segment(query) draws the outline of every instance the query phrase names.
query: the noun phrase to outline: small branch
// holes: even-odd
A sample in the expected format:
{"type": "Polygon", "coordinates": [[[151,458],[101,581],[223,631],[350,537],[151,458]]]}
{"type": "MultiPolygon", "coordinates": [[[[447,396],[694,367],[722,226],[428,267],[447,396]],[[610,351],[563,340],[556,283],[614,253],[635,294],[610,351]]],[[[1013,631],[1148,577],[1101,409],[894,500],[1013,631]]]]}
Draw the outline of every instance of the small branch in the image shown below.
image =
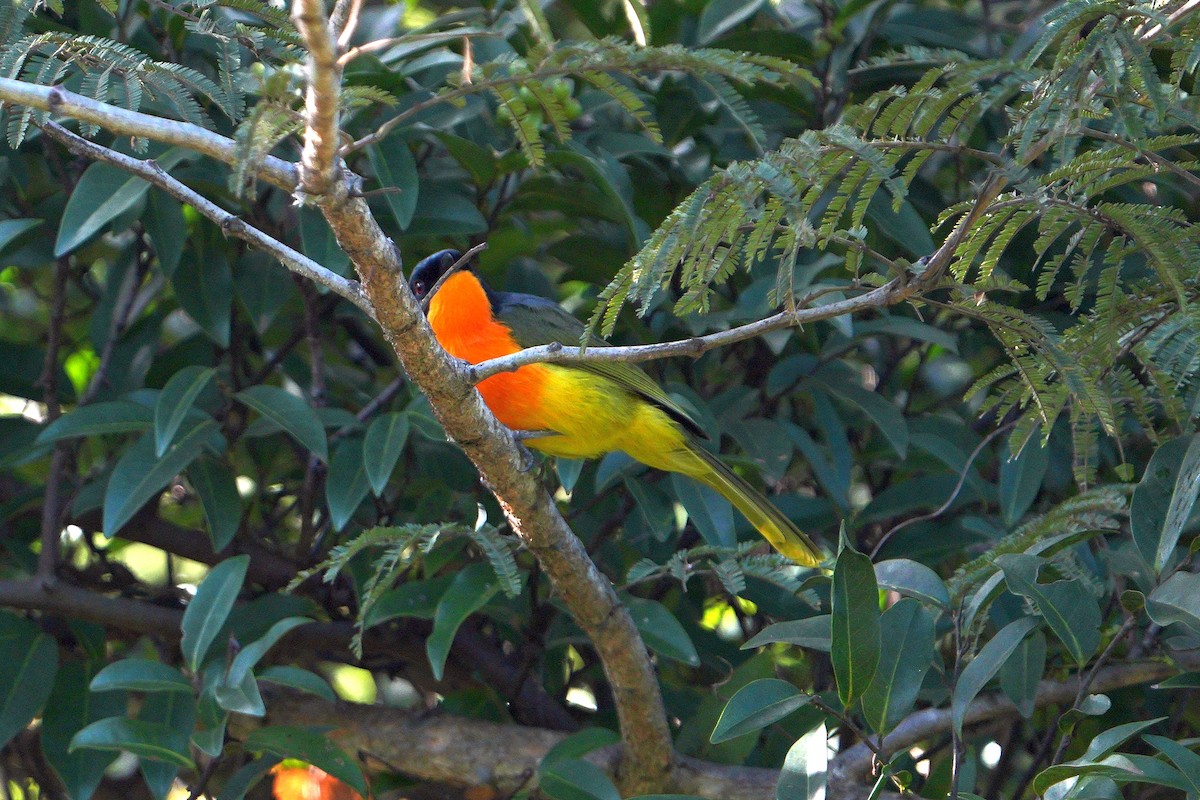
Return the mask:
{"type": "Polygon", "coordinates": [[[329,22],[331,30],[337,38],[338,49],[342,51],[346,50],[357,28],[363,0],[337,0],[329,22]]]}
{"type": "Polygon", "coordinates": [[[306,65],[305,135],[300,170],[300,191],[307,195],[330,195],[345,188],[338,179],[338,159],[341,68],[331,30],[325,17],[322,0],[295,0],[292,7],[292,19],[304,40],[308,54],[306,65]]]}
{"type": "Polygon", "coordinates": [[[248,224],[172,177],[153,161],[137,159],[117,152],[83,138],[52,122],[48,122],[42,127],[45,132],[68,148],[73,153],[116,166],[140,177],[194,208],[204,216],[220,226],[223,232],[233,235],[274,256],[287,268],[322,285],[353,303],[370,316],[374,312],[357,282],[345,279],[291,248],[248,224]]]}
{"type": "MultiPolygon", "coordinates": [[[[237,146],[233,140],[193,124],[131,111],[93,100],[58,87],[47,87],[0,77],[0,103],[21,105],[101,126],[117,135],[142,137],[168,144],[181,146],[229,164],[235,163],[237,146]]],[[[258,169],[259,178],[290,192],[296,186],[298,175],[295,165],[273,156],[267,156],[258,169]]]]}
{"type": "MultiPolygon", "coordinates": [[[[799,308],[794,312],[782,311],[758,321],[715,333],[683,340],[644,345],[588,348],[585,352],[558,342],[525,349],[513,354],[481,362],[469,368],[472,381],[477,383],[501,372],[509,372],[531,363],[641,362],[675,356],[698,357],[711,350],[756,337],[770,332],[873,308],[880,308],[896,304],[915,294],[914,283],[895,279],[879,287],[856,297],[810,308],[799,308]]],[[[811,301],[806,297],[800,305],[811,301]]]]}
{"type": "MultiPolygon", "coordinates": [[[[1118,645],[1134,627],[1137,621],[1136,616],[1128,615],[1116,633],[1079,683],[1079,687],[1071,707],[1078,708],[1089,692],[1092,685],[1103,666],[1109,661],[1118,645]]],[[[1069,730],[1062,735],[1050,763],[1052,765],[1058,764],[1072,741],[1072,735],[1069,730]]]]}
{"type": "Polygon", "coordinates": [[[427,312],[432,298],[436,293],[450,277],[468,266],[472,258],[487,247],[487,243],[481,243],[464,252],[438,279],[429,289],[421,302],[421,308],[423,312],[427,312]]]}
{"type": "Polygon", "coordinates": [[[1011,422],[1000,427],[988,434],[976,447],[968,457],[960,473],[957,483],[944,503],[932,512],[908,519],[896,525],[885,533],[874,546],[869,557],[874,560],[882,548],[897,532],[910,525],[924,521],[935,519],[950,508],[965,484],[966,479],[975,460],[987,445],[999,435],[1015,426],[1016,422],[1011,422]]]}
{"type": "Polygon", "coordinates": [[[118,297],[105,342],[101,351],[97,368],[79,401],[79,405],[86,405],[94,401],[108,383],[108,374],[116,349],[116,345],[133,317],[139,288],[144,279],[147,268],[146,264],[139,260],[131,272],[129,282],[120,288],[118,297]]]}
{"type": "MultiPolygon", "coordinates": [[[[62,484],[70,458],[71,444],[60,442],[54,446],[42,511],[40,538],[41,544],[37,568],[38,578],[44,582],[53,582],[59,561],[61,521],[63,503],[61,498],[62,484]]],[[[56,260],[47,342],[42,372],[38,382],[42,388],[49,423],[61,416],[58,391],[59,355],[62,340],[70,266],[67,258],[63,257],[56,260]]]]}
{"type": "Polygon", "coordinates": [[[1166,169],[1194,187],[1200,187],[1200,177],[1179,165],[1173,161],[1160,155],[1156,152],[1139,147],[1137,143],[1090,127],[1084,126],[1080,131],[1083,135],[1111,143],[1137,153],[1155,165],[1166,169]]]}
{"type": "MultiPolygon", "coordinates": [[[[1170,13],[1166,21],[1167,26],[1173,24],[1199,6],[1200,6],[1200,0],[1189,0],[1174,11],[1170,13]]],[[[1157,23],[1143,31],[1139,32],[1140,38],[1144,41],[1149,41],[1166,29],[1162,23],[1157,23]]]]}
{"type": "MultiPolygon", "coordinates": [[[[338,65],[344,67],[359,56],[398,45],[408,45],[431,44],[462,39],[469,43],[471,37],[496,36],[500,35],[491,31],[461,30],[449,30],[422,34],[412,34],[375,40],[352,48],[345,52],[338,60],[338,65]]],[[[349,43],[339,38],[339,45],[344,48],[349,43]]]]}

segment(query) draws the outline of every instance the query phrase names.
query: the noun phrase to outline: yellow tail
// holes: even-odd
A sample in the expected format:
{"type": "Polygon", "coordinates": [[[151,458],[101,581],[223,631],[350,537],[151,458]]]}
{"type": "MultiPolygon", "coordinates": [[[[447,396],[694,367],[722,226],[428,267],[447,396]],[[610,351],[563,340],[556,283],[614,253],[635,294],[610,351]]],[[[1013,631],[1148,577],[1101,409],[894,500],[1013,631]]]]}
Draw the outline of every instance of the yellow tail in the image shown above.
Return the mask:
{"type": "Polygon", "coordinates": [[[690,466],[679,471],[713,488],[733,504],[777,551],[803,566],[816,567],[827,557],[819,547],[764,496],[736,474],[722,461],[696,443],[687,442],[688,452],[697,458],[690,466]]]}

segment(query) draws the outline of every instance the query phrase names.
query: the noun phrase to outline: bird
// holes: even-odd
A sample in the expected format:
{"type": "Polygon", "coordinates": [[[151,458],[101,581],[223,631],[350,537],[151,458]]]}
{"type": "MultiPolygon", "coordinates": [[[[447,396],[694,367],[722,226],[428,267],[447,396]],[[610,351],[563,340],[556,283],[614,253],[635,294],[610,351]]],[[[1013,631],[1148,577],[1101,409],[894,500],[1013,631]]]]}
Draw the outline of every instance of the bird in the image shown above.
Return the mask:
{"type": "MultiPolygon", "coordinates": [[[[646,372],[631,363],[588,361],[566,364],[535,363],[485,378],[476,387],[497,419],[514,431],[547,433],[524,441],[526,445],[549,456],[589,460],[617,450],[652,468],[682,474],[708,486],[726,498],[776,550],[801,566],[816,567],[826,558],[822,549],[758,491],[700,443],[705,434],[693,416],[661,388],[646,372]]],[[[541,344],[580,342],[586,327],[552,299],[526,294],[491,290],[479,275],[474,260],[446,275],[463,258],[459,250],[447,249],[431,254],[418,263],[409,277],[409,288],[427,307],[427,319],[438,341],[450,355],[474,364],[541,344]]],[[[590,346],[608,346],[603,340],[593,337],[590,346]]]]}

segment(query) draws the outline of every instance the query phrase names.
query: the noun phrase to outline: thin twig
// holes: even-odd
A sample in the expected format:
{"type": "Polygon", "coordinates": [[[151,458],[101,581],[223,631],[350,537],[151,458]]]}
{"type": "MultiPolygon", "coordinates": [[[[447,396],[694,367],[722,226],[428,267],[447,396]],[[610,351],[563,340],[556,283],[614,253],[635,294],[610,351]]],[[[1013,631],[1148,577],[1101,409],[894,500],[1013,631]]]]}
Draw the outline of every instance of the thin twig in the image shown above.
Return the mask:
{"type": "MultiPolygon", "coordinates": [[[[1117,646],[1135,625],[1137,621],[1136,617],[1129,614],[1082,680],[1071,707],[1078,708],[1088,693],[1099,671],[1111,657],[1117,646]]],[[[1055,752],[1050,761],[1051,766],[1059,763],[1073,739],[1072,734],[1068,731],[1063,733],[1055,752]]]]}
{"type": "Polygon", "coordinates": [[[344,51],[348,47],[357,27],[361,10],[362,0],[338,0],[330,17],[330,28],[337,37],[338,50],[344,51]]]}
{"type": "Polygon", "coordinates": [[[1015,426],[1016,422],[1010,422],[989,433],[976,447],[968,457],[961,471],[957,482],[952,491],[944,503],[932,512],[906,520],[898,524],[885,533],[874,546],[869,557],[874,560],[882,548],[897,532],[910,525],[936,518],[949,509],[961,491],[974,461],[988,444],[999,435],[1015,426]]]}
{"type": "MultiPolygon", "coordinates": [[[[512,371],[531,363],[552,363],[641,362],[675,356],[698,357],[711,350],[760,336],[773,331],[869,309],[890,306],[907,299],[914,294],[913,283],[896,279],[859,296],[816,307],[800,307],[795,312],[782,311],[761,320],[707,335],[686,339],[646,345],[589,348],[585,351],[556,342],[525,349],[513,354],[484,361],[470,367],[471,379],[477,383],[498,373],[512,371]]],[[[812,300],[806,296],[798,305],[803,306],[812,300]]]]}
{"type": "MultiPolygon", "coordinates": [[[[54,446],[42,511],[40,538],[41,548],[37,565],[38,578],[45,583],[53,582],[59,561],[62,508],[61,487],[70,459],[72,445],[67,442],[59,442],[54,446]]],[[[58,394],[59,355],[62,339],[70,265],[67,257],[60,257],[56,262],[46,349],[41,376],[38,381],[42,388],[47,422],[52,422],[62,414],[58,394]]]]}
{"type": "Polygon", "coordinates": [[[137,159],[117,152],[85,139],[52,122],[43,124],[44,131],[76,154],[116,166],[140,177],[197,210],[201,214],[221,227],[223,232],[233,235],[273,255],[287,268],[322,285],[353,303],[370,316],[374,316],[370,304],[356,281],[348,280],[327,269],[309,258],[248,224],[172,177],[153,161],[137,159]]]}
{"type": "MultiPolygon", "coordinates": [[[[338,60],[338,65],[344,67],[359,56],[394,46],[403,45],[436,44],[441,42],[452,41],[462,38],[468,41],[472,37],[497,36],[501,35],[493,31],[475,30],[451,30],[424,34],[412,34],[375,40],[352,48],[344,53],[338,60]]],[[[339,45],[344,47],[345,43],[339,40],[339,45]]]]}
{"type": "Polygon", "coordinates": [[[1163,157],[1153,151],[1142,148],[1135,142],[1089,127],[1084,126],[1080,131],[1083,135],[1111,143],[1135,152],[1142,156],[1155,165],[1166,169],[1194,187],[1200,187],[1200,177],[1169,159],[1163,157]]]}
{"type": "Polygon", "coordinates": [[[469,266],[471,259],[477,254],[487,248],[487,243],[481,243],[471,248],[464,253],[442,274],[429,290],[421,301],[421,310],[428,313],[430,301],[434,295],[451,276],[469,266]]]}

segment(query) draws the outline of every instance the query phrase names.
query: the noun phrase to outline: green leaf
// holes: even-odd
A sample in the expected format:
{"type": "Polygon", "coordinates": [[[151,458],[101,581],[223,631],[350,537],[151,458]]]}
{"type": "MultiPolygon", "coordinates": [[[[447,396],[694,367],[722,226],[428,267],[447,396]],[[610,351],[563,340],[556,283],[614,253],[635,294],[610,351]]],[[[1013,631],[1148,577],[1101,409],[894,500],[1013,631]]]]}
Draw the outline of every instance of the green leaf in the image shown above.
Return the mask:
{"type": "Polygon", "coordinates": [[[431,620],[435,617],[438,605],[453,581],[454,576],[440,576],[435,578],[424,580],[410,580],[384,593],[370,607],[363,620],[363,628],[374,626],[398,617],[413,617],[431,620]]]}
{"type": "Polygon", "coordinates": [[[259,682],[269,682],[306,692],[322,698],[332,703],[336,701],[336,695],[326,680],[317,674],[305,669],[290,665],[273,665],[262,670],[257,676],[259,682]]]}
{"type": "MultiPolygon", "coordinates": [[[[94,163],[86,169],[69,197],[61,219],[54,250],[55,257],[61,257],[83,244],[110,222],[129,210],[142,199],[149,187],[147,182],[115,166],[103,163],[94,163]]],[[[182,148],[172,148],[157,158],[157,162],[164,170],[168,170],[188,155],[182,148]]]]}
{"type": "Polygon", "coordinates": [[[98,695],[89,694],[88,683],[96,664],[90,661],[65,660],[61,665],[54,681],[54,687],[43,714],[40,730],[40,739],[42,752],[67,789],[67,795],[74,800],[91,800],[106,770],[117,754],[86,750],[70,753],[69,749],[72,737],[79,731],[91,723],[104,718],[123,714],[128,700],[123,691],[98,695]]]}
{"type": "Polygon", "coordinates": [[[223,348],[229,348],[232,320],[233,280],[231,267],[226,252],[206,243],[200,252],[190,251],[175,270],[171,278],[175,296],[182,308],[213,342],[223,348]]]}
{"type": "Polygon", "coordinates": [[[1009,588],[1013,593],[1027,598],[1035,603],[1040,614],[1072,655],[1080,669],[1084,666],[1100,644],[1101,614],[1094,597],[1079,580],[1062,580],[1047,584],[1038,583],[1038,571],[1043,559],[1023,553],[998,556],[995,561],[1003,571],[1009,588]]]}
{"type": "Polygon", "coordinates": [[[698,44],[707,45],[718,39],[738,25],[750,19],[764,6],[766,0],[711,0],[705,6],[700,18],[696,36],[698,44]]]}
{"type": "Polygon", "coordinates": [[[234,659],[223,682],[231,686],[238,686],[261,659],[286,633],[299,626],[313,621],[305,617],[288,617],[273,624],[264,636],[249,644],[243,646],[234,659]]]}
{"type": "Polygon", "coordinates": [[[44,222],[42,219],[7,219],[0,222],[0,252],[23,234],[44,222]]]}
{"type": "Polygon", "coordinates": [[[186,768],[194,768],[194,764],[188,754],[167,744],[171,739],[171,729],[163,724],[132,720],[119,716],[98,720],[79,731],[71,740],[69,753],[81,749],[93,749],[107,751],[127,751],[140,757],[173,764],[186,768]]]}
{"type": "Polygon", "coordinates": [[[317,767],[348,785],[365,798],[370,794],[362,772],[357,763],[325,734],[305,728],[289,726],[267,726],[252,731],[244,740],[245,750],[252,752],[262,752],[283,758],[295,758],[317,767]]]}
{"type": "Polygon", "coordinates": [[[140,404],[122,400],[88,404],[61,416],[45,427],[37,437],[37,444],[47,444],[61,440],[80,437],[148,430],[153,426],[153,415],[150,409],[140,404]]]}
{"type": "Polygon", "coordinates": [[[821,652],[830,652],[832,646],[831,637],[832,615],[819,615],[799,620],[793,620],[769,625],[742,645],[742,649],[749,649],[777,642],[782,642],[821,652]]]}
{"type": "Polygon", "coordinates": [[[789,682],[771,678],[753,681],[739,689],[729,700],[710,737],[710,741],[715,744],[758,730],[782,719],[810,702],[813,696],[800,691],[789,682]]]}
{"type": "Polygon", "coordinates": [[[1186,779],[1189,785],[1190,794],[1200,793],[1200,756],[1175,740],[1160,736],[1150,735],[1144,735],[1143,739],[1165,755],[1176,766],[1186,779]]]}
{"type": "Polygon", "coordinates": [[[328,462],[327,438],[320,421],[312,407],[303,400],[278,387],[259,385],[238,393],[235,397],[279,426],[322,460],[328,462]]]}
{"type": "Polygon", "coordinates": [[[1187,689],[1200,688],[1200,672],[1184,672],[1154,684],[1152,688],[1159,689],[1187,689]]]}
{"type": "Polygon", "coordinates": [[[658,601],[633,597],[624,597],[624,602],[634,622],[648,647],[661,656],[681,662],[690,666],[699,666],[700,660],[694,645],[680,621],[658,601]]]}
{"type": "Polygon", "coordinates": [[[153,435],[146,433],[122,455],[109,479],[104,495],[103,529],[106,536],[112,537],[150,500],[161,492],[173,478],[198,457],[209,438],[219,428],[214,421],[206,418],[173,442],[160,458],[154,454],[153,435]]]}
{"type": "Polygon", "coordinates": [[[342,530],[370,491],[366,465],[364,459],[364,446],[356,439],[346,439],[337,445],[332,457],[326,481],[326,499],[332,527],[336,532],[342,530]]]}
{"type": "Polygon", "coordinates": [[[881,643],[879,663],[872,680],[862,697],[863,714],[875,731],[882,734],[894,726],[909,713],[915,704],[921,685],[933,659],[935,635],[935,621],[932,613],[915,600],[908,598],[899,601],[882,614],[880,621],[881,643]]]}
{"type": "Polygon", "coordinates": [[[774,796],[778,800],[814,800],[820,793],[823,797],[826,787],[826,775],[828,767],[828,734],[824,724],[820,724],[795,741],[786,755],[774,796]]]}
{"type": "Polygon", "coordinates": [[[1159,717],[1149,720],[1136,721],[1119,725],[1100,731],[1089,744],[1082,758],[1088,760],[1099,760],[1109,755],[1133,736],[1163,721],[1167,717],[1159,717]]]}
{"type": "Polygon", "coordinates": [[[221,462],[214,458],[202,456],[187,467],[188,479],[200,500],[214,552],[220,553],[234,539],[241,521],[243,511],[235,477],[221,462]]]}
{"type": "Polygon", "coordinates": [[[952,696],[952,722],[956,731],[961,732],[969,704],[997,673],[1027,635],[1038,626],[1038,621],[1030,616],[1015,621],[1004,627],[982,648],[960,674],[952,696]]]}
{"type": "Polygon", "coordinates": [[[488,231],[488,222],[474,202],[445,183],[431,183],[427,181],[421,188],[420,199],[406,232],[410,235],[468,236],[488,231]]]}
{"type": "Polygon", "coordinates": [[[866,690],[874,675],[880,658],[880,619],[878,589],[874,569],[868,557],[856,551],[847,544],[843,546],[835,564],[831,592],[831,655],[839,696],[844,706],[848,707],[866,690]]]}
{"type": "Polygon", "coordinates": [[[943,609],[949,608],[950,597],[944,582],[933,570],[921,563],[907,559],[900,558],[888,560],[875,564],[876,579],[880,587],[893,590],[899,593],[943,609]]]}
{"type": "Polygon", "coordinates": [[[0,746],[6,744],[41,711],[52,691],[58,664],[58,649],[54,640],[39,630],[37,626],[27,620],[5,612],[0,612],[0,663],[5,667],[0,672],[0,746]]]}
{"type": "Polygon", "coordinates": [[[299,211],[301,241],[304,254],[316,262],[338,274],[345,276],[349,270],[349,257],[341,250],[331,229],[321,213],[311,206],[305,206],[299,211]]]}
{"type": "Polygon", "coordinates": [[[165,276],[170,279],[178,266],[187,240],[187,230],[181,203],[160,189],[152,188],[149,194],[146,208],[142,219],[157,254],[160,268],[165,276]]]}
{"type": "Polygon", "coordinates": [[[1123,754],[1114,754],[1101,763],[1090,762],[1084,763],[1073,762],[1053,766],[1044,770],[1035,778],[1034,785],[1043,787],[1043,792],[1048,800],[1057,800],[1064,797],[1079,798],[1100,798],[1112,796],[1108,794],[1094,795],[1078,792],[1087,787],[1089,779],[1106,779],[1119,783],[1157,783],[1151,777],[1139,769],[1123,754]],[[1081,779],[1077,781],[1073,780],[1066,792],[1056,790],[1055,786],[1064,780],[1081,779]]]}
{"type": "Polygon", "coordinates": [[[708,544],[718,547],[736,547],[736,538],[732,505],[716,491],[678,473],[671,473],[670,478],[672,491],[687,512],[689,520],[693,523],[708,544]]]}
{"type": "MultiPolygon", "coordinates": [[[[146,697],[138,713],[138,720],[164,726],[169,732],[167,741],[162,743],[174,750],[188,753],[188,743],[196,722],[196,701],[193,695],[180,693],[158,693],[146,697]]],[[[148,787],[157,800],[166,800],[171,791],[180,768],[177,764],[147,759],[142,759],[139,766],[148,787]]]]}
{"type": "Polygon", "coordinates": [[[224,624],[235,602],[244,580],[249,563],[249,556],[240,555],[225,560],[214,566],[198,587],[195,595],[186,608],[181,627],[182,631],[181,650],[190,669],[195,673],[202,664],[212,643],[224,624]]]}
{"type": "Polygon", "coordinates": [[[1018,522],[1032,503],[1041,487],[1049,461],[1049,449],[1041,444],[1040,436],[1036,430],[1030,435],[1020,453],[1012,458],[1001,461],[999,481],[1000,506],[1004,522],[1011,527],[1018,522]]]}
{"type": "Polygon", "coordinates": [[[999,676],[1002,690],[1014,703],[1024,718],[1029,719],[1036,708],[1036,695],[1039,683],[1045,671],[1047,648],[1046,636],[1040,631],[1036,631],[1023,640],[1017,649],[1000,670],[999,676]]]}
{"type": "Polygon", "coordinates": [[[605,773],[591,763],[578,759],[561,759],[541,768],[538,786],[541,793],[554,800],[620,800],[620,794],[605,773]]]}
{"type": "Polygon", "coordinates": [[[222,788],[216,800],[240,800],[264,778],[283,759],[278,756],[265,756],[253,760],[243,766],[231,776],[222,788]]]}
{"type": "Polygon", "coordinates": [[[401,133],[386,138],[379,144],[366,149],[374,173],[381,186],[400,190],[387,192],[384,197],[399,229],[403,232],[409,225],[417,206],[419,194],[419,179],[416,164],[407,142],[401,133]]]}
{"type": "Polygon", "coordinates": [[[198,727],[192,734],[190,742],[203,753],[214,758],[220,756],[224,748],[225,732],[230,714],[219,706],[212,692],[203,692],[198,699],[197,704],[198,727]]]}
{"type": "Polygon", "coordinates": [[[366,469],[366,475],[376,496],[382,496],[407,441],[409,430],[408,415],[395,412],[382,415],[372,422],[362,443],[363,459],[366,469]]]}
{"type": "Polygon", "coordinates": [[[215,369],[191,365],[178,371],[167,383],[159,395],[154,409],[155,441],[155,455],[161,457],[179,429],[197,397],[215,375],[215,369]]]}
{"type": "Polygon", "coordinates": [[[623,482],[634,501],[636,514],[630,521],[638,524],[657,541],[665,543],[675,532],[676,517],[674,505],[670,497],[657,486],[644,481],[626,477],[623,482]]]}
{"type": "Polygon", "coordinates": [[[1168,564],[1200,489],[1200,433],[1169,440],[1156,450],[1134,492],[1130,509],[1130,520],[1132,533],[1139,550],[1148,562],[1154,566],[1156,573],[1161,573],[1168,564]]]}
{"type": "Polygon", "coordinates": [[[470,174],[473,181],[477,186],[484,187],[492,183],[497,176],[497,159],[494,151],[487,147],[481,146],[470,140],[459,137],[446,132],[434,133],[446,148],[448,153],[470,174]]]}
{"type": "MultiPolygon", "coordinates": [[[[263,717],[266,712],[265,706],[254,675],[248,670],[237,683],[230,683],[222,679],[212,685],[212,695],[220,708],[226,711],[250,716],[263,717]]],[[[213,662],[219,673],[220,663],[213,662]]]]}
{"type": "Polygon", "coordinates": [[[866,390],[856,383],[831,369],[825,369],[813,376],[810,380],[821,385],[832,395],[855,406],[867,415],[888,441],[901,459],[906,458],[909,436],[907,423],[900,408],[877,393],[866,390]]]}
{"type": "Polygon", "coordinates": [[[569,493],[573,491],[586,462],[582,459],[555,458],[554,462],[554,466],[563,490],[569,493]]]}
{"type": "Polygon", "coordinates": [[[426,651],[435,679],[442,680],[445,663],[458,628],[469,616],[484,606],[499,589],[494,572],[488,564],[474,563],[458,572],[450,586],[439,602],[434,616],[433,629],[426,642],[426,651]]]}
{"type": "Polygon", "coordinates": [[[164,691],[192,692],[192,685],[179,670],[161,662],[148,659],[131,658],[112,663],[100,670],[92,680],[89,688],[94,692],[104,692],[116,690],[129,690],[149,692],[164,691]]]}
{"type": "Polygon", "coordinates": [[[1200,636],[1200,575],[1181,571],[1174,574],[1151,592],[1146,599],[1146,611],[1150,619],[1162,627],[1175,623],[1181,623],[1196,634],[1200,636]]]}
{"type": "Polygon", "coordinates": [[[591,727],[583,729],[569,735],[550,748],[542,758],[540,764],[543,768],[557,760],[580,758],[588,753],[598,749],[619,743],[620,739],[619,735],[613,731],[606,728],[591,727]]]}

